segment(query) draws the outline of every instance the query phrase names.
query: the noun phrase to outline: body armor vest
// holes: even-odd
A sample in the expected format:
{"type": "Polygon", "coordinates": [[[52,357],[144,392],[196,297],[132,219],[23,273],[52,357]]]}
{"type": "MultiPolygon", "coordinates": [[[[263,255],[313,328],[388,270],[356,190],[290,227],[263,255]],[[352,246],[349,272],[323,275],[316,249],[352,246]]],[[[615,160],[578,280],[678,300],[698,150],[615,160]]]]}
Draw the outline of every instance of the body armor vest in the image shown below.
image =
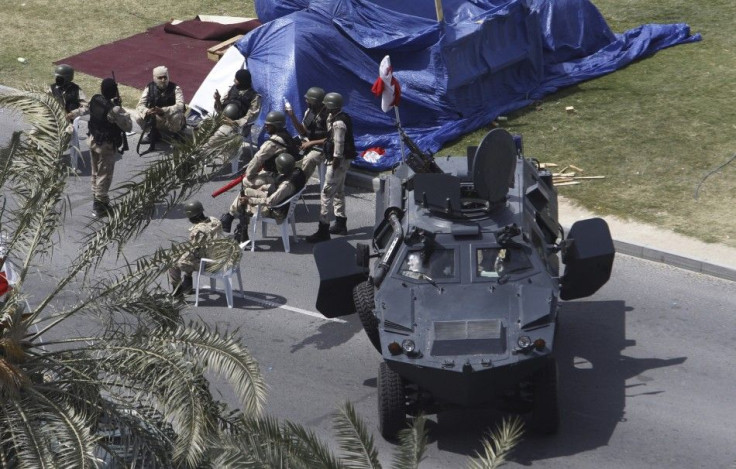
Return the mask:
{"type": "Polygon", "coordinates": [[[77,84],[70,82],[64,86],[60,87],[54,83],[51,86],[52,94],[63,102],[66,112],[68,113],[80,107],[80,88],[77,84]]]}
{"type": "Polygon", "coordinates": [[[310,140],[319,140],[327,137],[327,125],[326,121],[327,113],[324,109],[318,113],[314,113],[311,109],[309,109],[302,122],[307,131],[307,138],[310,140]]]}
{"type": "MultiPolygon", "coordinates": [[[[341,111],[333,119],[333,129],[334,127],[334,123],[340,121],[344,123],[346,127],[345,141],[343,147],[343,157],[346,159],[354,159],[357,155],[354,140],[352,122],[349,115],[341,111]]],[[[334,153],[334,132],[329,132],[329,133],[325,142],[324,149],[325,155],[330,159],[334,153]]]]}
{"type": "Polygon", "coordinates": [[[112,143],[116,149],[122,144],[122,131],[116,124],[111,122],[107,119],[107,115],[114,106],[110,100],[97,93],[90,101],[89,107],[90,119],[88,127],[89,133],[93,137],[95,142],[99,144],[106,143],[112,143]]]}
{"type": "Polygon", "coordinates": [[[241,114],[236,118],[239,119],[246,115],[251,105],[252,100],[256,97],[257,93],[251,87],[246,90],[240,90],[235,86],[231,86],[223,103],[223,107],[226,106],[232,102],[238,102],[240,106],[241,114]]]}
{"type": "Polygon", "coordinates": [[[153,82],[148,83],[148,89],[146,107],[150,108],[157,107],[167,107],[176,104],[176,96],[175,92],[177,85],[171,81],[163,91],[153,82]]]}
{"type": "MultiPolygon", "coordinates": [[[[295,193],[301,190],[306,184],[306,177],[301,168],[295,168],[290,175],[280,175],[273,184],[271,184],[267,192],[268,196],[271,196],[283,182],[288,181],[295,187],[295,193]]],[[[289,208],[286,204],[285,206],[275,208],[271,208],[271,211],[275,213],[280,217],[286,217],[289,208]]]]}

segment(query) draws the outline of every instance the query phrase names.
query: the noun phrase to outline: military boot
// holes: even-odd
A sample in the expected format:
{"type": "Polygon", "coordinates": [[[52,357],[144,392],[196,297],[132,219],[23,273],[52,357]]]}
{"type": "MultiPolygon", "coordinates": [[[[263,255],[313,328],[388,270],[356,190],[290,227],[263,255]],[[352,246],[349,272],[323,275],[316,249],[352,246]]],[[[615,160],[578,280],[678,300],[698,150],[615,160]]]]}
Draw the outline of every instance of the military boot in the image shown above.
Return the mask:
{"type": "Polygon", "coordinates": [[[226,233],[230,233],[232,228],[232,222],[234,221],[235,217],[228,212],[227,212],[220,217],[220,221],[222,225],[222,230],[226,233]]]}
{"type": "Polygon", "coordinates": [[[97,199],[94,199],[93,202],[92,215],[96,218],[102,218],[108,216],[109,205],[97,199]]]}
{"type": "Polygon", "coordinates": [[[184,274],[182,281],[178,286],[176,286],[173,292],[174,296],[181,296],[193,293],[193,279],[191,274],[184,274]]]}
{"type": "Polygon", "coordinates": [[[329,240],[331,239],[330,234],[329,227],[330,229],[329,223],[324,223],[320,222],[317,231],[313,234],[305,238],[307,242],[311,243],[315,243],[329,240]]]}
{"type": "Polygon", "coordinates": [[[347,235],[347,229],[346,225],[347,217],[337,217],[334,223],[329,229],[329,233],[332,234],[347,235]]]}

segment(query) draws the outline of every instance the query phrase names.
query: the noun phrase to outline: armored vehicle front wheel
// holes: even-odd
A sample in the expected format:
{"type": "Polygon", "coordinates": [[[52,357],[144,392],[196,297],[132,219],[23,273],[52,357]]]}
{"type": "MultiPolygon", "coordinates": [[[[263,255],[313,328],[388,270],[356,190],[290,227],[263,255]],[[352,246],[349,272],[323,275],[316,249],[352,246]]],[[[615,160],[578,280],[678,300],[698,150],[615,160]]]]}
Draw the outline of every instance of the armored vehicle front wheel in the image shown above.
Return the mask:
{"type": "Polygon", "coordinates": [[[538,433],[545,434],[551,434],[556,432],[558,428],[560,418],[559,414],[558,393],[558,372],[557,363],[554,358],[549,358],[542,368],[535,374],[532,380],[533,397],[532,408],[531,428],[538,433]]]}
{"type": "Polygon", "coordinates": [[[399,431],[406,427],[406,413],[407,409],[405,388],[401,376],[397,373],[390,369],[386,363],[382,362],[379,368],[379,372],[377,381],[378,397],[379,430],[382,436],[387,440],[391,441],[395,440],[399,431]]]}
{"type": "Polygon", "coordinates": [[[379,322],[374,313],[374,287],[370,281],[364,281],[355,286],[353,290],[353,299],[355,307],[365,331],[369,339],[375,348],[380,352],[381,348],[378,326],[379,322]]]}

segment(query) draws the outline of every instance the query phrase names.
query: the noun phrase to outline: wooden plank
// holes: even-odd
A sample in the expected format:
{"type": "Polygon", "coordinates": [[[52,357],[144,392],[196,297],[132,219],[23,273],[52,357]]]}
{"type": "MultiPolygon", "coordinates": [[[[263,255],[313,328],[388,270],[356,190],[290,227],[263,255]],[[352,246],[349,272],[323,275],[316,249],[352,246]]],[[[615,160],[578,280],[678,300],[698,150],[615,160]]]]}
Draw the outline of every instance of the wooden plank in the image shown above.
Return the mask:
{"type": "Polygon", "coordinates": [[[554,185],[557,186],[562,186],[575,185],[582,184],[578,181],[571,181],[569,182],[564,182],[556,184],[554,185]]]}
{"type": "Polygon", "coordinates": [[[570,168],[580,172],[584,172],[584,170],[578,167],[573,165],[569,165],[570,168]]]}
{"type": "Polygon", "coordinates": [[[607,176],[577,176],[573,178],[576,179],[603,179],[607,176]]]}
{"type": "Polygon", "coordinates": [[[217,62],[223,55],[226,50],[233,44],[238,40],[244,36],[242,35],[238,35],[234,37],[220,43],[207,49],[207,57],[211,60],[217,62]]]}

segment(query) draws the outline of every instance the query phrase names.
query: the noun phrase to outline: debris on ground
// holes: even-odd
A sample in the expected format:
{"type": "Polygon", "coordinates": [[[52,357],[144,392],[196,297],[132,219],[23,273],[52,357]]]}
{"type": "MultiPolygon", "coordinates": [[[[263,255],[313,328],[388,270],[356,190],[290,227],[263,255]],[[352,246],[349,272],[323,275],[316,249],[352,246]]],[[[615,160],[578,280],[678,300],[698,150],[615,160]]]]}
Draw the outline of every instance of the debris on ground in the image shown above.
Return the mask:
{"type": "MultiPolygon", "coordinates": [[[[606,176],[601,175],[593,176],[584,176],[578,174],[584,172],[583,168],[573,165],[566,165],[561,169],[552,173],[554,186],[564,186],[581,184],[582,180],[604,179],[606,176]]],[[[540,167],[547,169],[557,168],[559,165],[555,163],[540,163],[540,167]]]]}

